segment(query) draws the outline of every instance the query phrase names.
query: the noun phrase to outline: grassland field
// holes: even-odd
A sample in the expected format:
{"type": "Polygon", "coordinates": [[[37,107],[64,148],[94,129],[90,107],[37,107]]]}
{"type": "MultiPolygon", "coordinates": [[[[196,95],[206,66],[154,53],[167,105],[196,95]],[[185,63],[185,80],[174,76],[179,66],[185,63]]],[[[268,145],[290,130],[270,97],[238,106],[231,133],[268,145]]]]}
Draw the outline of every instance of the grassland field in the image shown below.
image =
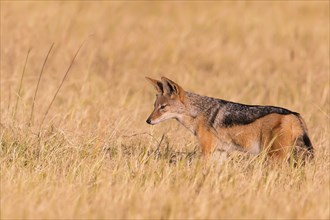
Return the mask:
{"type": "Polygon", "coordinates": [[[0,135],[1,219],[238,219],[330,219],[330,195],[329,66],[329,1],[286,1],[146,2],[101,1],[97,2],[33,1],[1,1],[1,116],[0,135]],[[154,107],[155,93],[143,76],[158,78],[162,75],[174,80],[188,91],[242,103],[281,106],[301,113],[307,124],[315,152],[314,161],[296,169],[286,164],[276,165],[268,164],[266,158],[234,153],[221,166],[206,161],[201,157],[196,138],[176,121],[167,121],[153,127],[144,122],[154,107]],[[73,58],[83,41],[84,43],[73,63],[73,58]],[[46,61],[46,56],[53,42],[53,47],[46,61]]]}

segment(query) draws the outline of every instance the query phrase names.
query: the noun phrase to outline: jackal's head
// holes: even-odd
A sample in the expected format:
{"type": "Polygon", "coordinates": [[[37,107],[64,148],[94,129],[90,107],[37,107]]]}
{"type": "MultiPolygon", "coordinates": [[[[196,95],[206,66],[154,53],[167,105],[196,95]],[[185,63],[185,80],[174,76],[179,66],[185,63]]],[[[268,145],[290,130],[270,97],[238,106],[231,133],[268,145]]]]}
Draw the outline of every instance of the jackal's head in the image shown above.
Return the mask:
{"type": "Polygon", "coordinates": [[[156,99],[154,105],[154,109],[153,111],[146,121],[149,124],[153,125],[165,120],[174,118],[175,119],[179,119],[185,111],[184,99],[185,97],[185,91],[176,83],[162,76],[160,81],[146,77],[147,80],[154,86],[157,92],[156,99]]]}

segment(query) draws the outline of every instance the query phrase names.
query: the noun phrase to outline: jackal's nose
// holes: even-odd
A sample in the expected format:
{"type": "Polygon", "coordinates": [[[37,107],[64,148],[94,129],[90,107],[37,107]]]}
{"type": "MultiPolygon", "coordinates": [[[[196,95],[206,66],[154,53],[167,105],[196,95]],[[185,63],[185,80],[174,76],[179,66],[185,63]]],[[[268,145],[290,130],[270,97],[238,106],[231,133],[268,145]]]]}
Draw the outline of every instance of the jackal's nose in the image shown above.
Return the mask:
{"type": "Polygon", "coordinates": [[[145,121],[149,124],[151,124],[151,119],[149,118],[145,121]]]}

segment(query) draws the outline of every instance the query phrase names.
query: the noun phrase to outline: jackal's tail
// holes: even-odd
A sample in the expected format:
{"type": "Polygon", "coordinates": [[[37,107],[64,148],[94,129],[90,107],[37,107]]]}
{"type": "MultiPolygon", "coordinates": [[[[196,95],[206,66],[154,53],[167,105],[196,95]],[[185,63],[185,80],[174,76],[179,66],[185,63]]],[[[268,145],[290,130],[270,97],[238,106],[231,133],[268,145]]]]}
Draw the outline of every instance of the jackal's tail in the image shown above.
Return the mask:
{"type": "Polygon", "coordinates": [[[300,149],[297,150],[304,152],[304,157],[307,158],[305,157],[312,159],[314,156],[314,149],[310,139],[308,135],[308,132],[306,124],[302,117],[299,115],[297,115],[298,118],[301,124],[303,130],[303,134],[299,137],[298,136],[297,143],[296,143],[300,149]]]}

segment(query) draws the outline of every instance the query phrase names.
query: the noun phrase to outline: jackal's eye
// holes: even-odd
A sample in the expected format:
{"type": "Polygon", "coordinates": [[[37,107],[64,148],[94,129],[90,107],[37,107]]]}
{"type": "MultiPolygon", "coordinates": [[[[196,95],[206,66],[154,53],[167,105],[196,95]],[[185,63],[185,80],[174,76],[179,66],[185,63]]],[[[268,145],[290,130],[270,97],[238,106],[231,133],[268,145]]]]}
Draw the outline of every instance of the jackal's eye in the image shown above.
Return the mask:
{"type": "Polygon", "coordinates": [[[161,109],[163,109],[168,106],[166,103],[165,105],[161,105],[160,108],[161,109]]]}

